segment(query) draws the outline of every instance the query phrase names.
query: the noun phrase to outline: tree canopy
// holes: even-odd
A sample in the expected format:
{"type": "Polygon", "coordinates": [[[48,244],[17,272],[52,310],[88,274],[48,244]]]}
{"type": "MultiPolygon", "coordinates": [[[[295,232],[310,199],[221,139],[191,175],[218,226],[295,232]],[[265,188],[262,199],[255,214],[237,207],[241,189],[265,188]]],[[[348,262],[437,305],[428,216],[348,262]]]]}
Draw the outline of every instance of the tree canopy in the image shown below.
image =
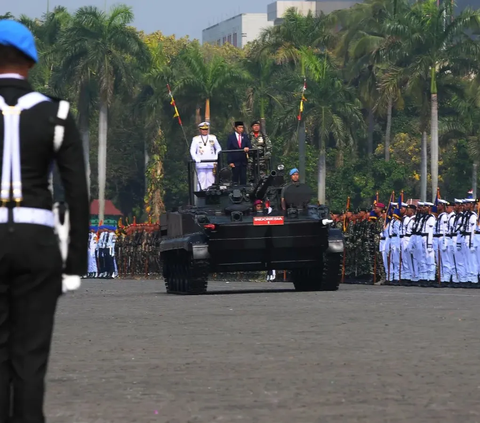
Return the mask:
{"type": "Polygon", "coordinates": [[[480,97],[478,69],[480,54],[480,12],[468,9],[454,15],[450,4],[440,5],[434,0],[411,3],[405,0],[367,0],[350,8],[318,16],[302,16],[293,9],[288,10],[281,24],[265,30],[259,38],[241,50],[230,45],[202,45],[196,40],[163,35],[160,31],[148,35],[132,27],[133,15],[131,8],[119,4],[104,12],[94,7],[82,7],[71,15],[61,6],[37,20],[5,14],[3,19],[17,19],[29,27],[35,35],[41,59],[31,74],[31,82],[36,90],[65,98],[72,103],[90,166],[98,163],[98,171],[88,171],[92,198],[109,198],[126,214],[141,219],[187,202],[187,179],[188,143],[197,132],[196,123],[206,119],[223,146],[235,120],[261,120],[274,145],[274,164],[282,163],[287,167],[298,167],[298,130],[306,128],[306,181],[331,208],[342,209],[350,196],[354,206],[369,206],[377,190],[385,201],[392,191],[405,191],[405,198],[433,197],[438,186],[443,197],[463,197],[472,186],[472,170],[480,159],[479,117],[480,97]],[[174,114],[166,84],[171,87],[187,139],[174,114]]]}

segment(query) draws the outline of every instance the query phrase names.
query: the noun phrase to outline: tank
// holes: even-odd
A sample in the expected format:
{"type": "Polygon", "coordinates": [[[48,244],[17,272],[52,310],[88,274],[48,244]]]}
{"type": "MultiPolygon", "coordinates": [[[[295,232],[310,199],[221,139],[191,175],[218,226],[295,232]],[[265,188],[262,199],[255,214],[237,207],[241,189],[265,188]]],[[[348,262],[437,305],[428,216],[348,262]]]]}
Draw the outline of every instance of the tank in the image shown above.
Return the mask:
{"type": "Polygon", "coordinates": [[[341,231],[331,226],[330,214],[327,206],[310,204],[313,194],[306,184],[285,185],[284,169],[282,165],[267,174],[263,174],[260,169],[256,150],[249,150],[249,178],[246,185],[240,186],[231,184],[231,171],[226,162],[224,155],[236,151],[222,151],[214,168],[215,183],[206,190],[198,190],[194,161],[188,164],[189,182],[189,204],[161,216],[161,226],[160,259],[167,292],[173,294],[203,294],[207,292],[208,278],[211,273],[246,271],[254,272],[272,270],[289,271],[296,291],[337,291],[340,282],[344,241],[341,231]],[[262,200],[265,207],[258,213],[254,205],[256,200],[262,200]],[[281,194],[284,188],[285,210],[282,209],[281,194]]]}

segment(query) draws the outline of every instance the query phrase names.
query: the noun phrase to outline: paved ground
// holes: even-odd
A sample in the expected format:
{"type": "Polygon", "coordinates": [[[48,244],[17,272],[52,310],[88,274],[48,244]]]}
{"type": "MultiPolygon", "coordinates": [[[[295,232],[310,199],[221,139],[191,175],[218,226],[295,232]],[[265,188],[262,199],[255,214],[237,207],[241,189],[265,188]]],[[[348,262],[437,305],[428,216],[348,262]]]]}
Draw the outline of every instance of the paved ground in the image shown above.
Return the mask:
{"type": "Polygon", "coordinates": [[[240,422],[305,423],[356,422],[380,423],[407,422],[480,422],[480,292],[475,290],[444,290],[392,287],[343,286],[337,293],[298,293],[278,288],[290,288],[290,284],[242,283],[229,284],[217,282],[211,285],[212,295],[197,297],[167,296],[161,283],[152,281],[86,281],[80,291],[63,299],[59,309],[48,383],[47,413],[50,423],[131,423],[136,422],[187,423],[240,422]]]}

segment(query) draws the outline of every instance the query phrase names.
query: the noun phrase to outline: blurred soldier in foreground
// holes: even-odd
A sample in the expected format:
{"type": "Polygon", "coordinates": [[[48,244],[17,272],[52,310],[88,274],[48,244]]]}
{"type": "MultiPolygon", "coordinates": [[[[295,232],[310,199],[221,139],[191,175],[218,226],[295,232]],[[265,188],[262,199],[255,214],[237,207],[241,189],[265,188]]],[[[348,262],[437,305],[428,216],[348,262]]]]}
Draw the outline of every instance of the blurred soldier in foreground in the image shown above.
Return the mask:
{"type": "Polygon", "coordinates": [[[4,20],[0,22],[0,109],[3,115],[0,119],[0,147],[3,152],[2,167],[0,222],[0,362],[0,422],[43,423],[44,380],[48,362],[57,300],[63,291],[79,288],[81,276],[88,271],[89,204],[82,145],[73,117],[69,112],[69,104],[34,92],[27,80],[29,72],[38,59],[33,36],[26,27],[16,21],[4,20]],[[56,217],[52,210],[52,193],[49,189],[51,164],[56,161],[64,188],[71,223],[68,246],[62,245],[62,251],[69,249],[64,262],[54,228],[59,236],[61,227],[55,225],[56,217]]]}

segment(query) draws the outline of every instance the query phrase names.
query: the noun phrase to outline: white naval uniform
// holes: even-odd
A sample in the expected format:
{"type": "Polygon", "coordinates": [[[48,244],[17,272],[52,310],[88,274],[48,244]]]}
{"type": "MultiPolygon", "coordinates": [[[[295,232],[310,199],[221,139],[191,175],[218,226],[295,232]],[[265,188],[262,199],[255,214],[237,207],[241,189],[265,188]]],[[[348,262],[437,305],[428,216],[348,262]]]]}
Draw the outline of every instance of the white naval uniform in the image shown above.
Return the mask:
{"type": "Polygon", "coordinates": [[[477,217],[476,213],[468,211],[465,218],[464,228],[465,230],[464,240],[465,244],[464,252],[465,256],[466,272],[466,278],[465,282],[478,283],[478,267],[476,253],[475,244],[474,240],[477,217]]]}
{"type": "Polygon", "coordinates": [[[423,215],[417,213],[413,219],[412,228],[412,232],[408,246],[408,249],[411,255],[412,259],[411,276],[411,280],[416,282],[422,279],[424,270],[424,260],[423,247],[422,236],[421,236],[423,220],[423,215]]]}
{"type": "Polygon", "coordinates": [[[389,226],[391,221],[386,224],[382,230],[380,234],[379,251],[381,253],[382,257],[385,274],[385,277],[388,278],[388,240],[389,242],[388,236],[388,232],[389,226]]]}
{"type": "Polygon", "coordinates": [[[116,261],[115,252],[116,238],[117,238],[115,233],[113,232],[112,232],[109,234],[109,238],[107,242],[107,248],[109,249],[109,253],[112,258],[113,268],[113,276],[117,276],[118,272],[116,261]]]}
{"type": "Polygon", "coordinates": [[[215,182],[215,178],[213,174],[214,163],[201,163],[202,160],[218,160],[218,154],[222,149],[215,135],[210,134],[205,136],[199,135],[193,138],[190,150],[191,158],[197,163],[196,166],[198,178],[197,185],[199,190],[203,190],[208,188],[215,182]]]}
{"type": "Polygon", "coordinates": [[[448,246],[449,240],[448,236],[449,232],[448,226],[449,216],[445,211],[438,216],[435,228],[435,243],[434,247],[437,264],[440,268],[440,281],[444,283],[450,282],[453,266],[450,262],[451,257],[448,251],[448,246]]]}
{"type": "Polygon", "coordinates": [[[480,273],[480,222],[478,218],[477,219],[477,224],[475,232],[474,243],[474,244],[476,248],[477,268],[477,280],[480,273]]]}
{"type": "MultiPolygon", "coordinates": [[[[455,256],[456,246],[456,239],[455,224],[457,216],[456,212],[452,212],[448,215],[447,226],[447,247],[446,254],[448,257],[448,262],[449,266],[448,269],[451,279],[453,283],[459,283],[458,276],[455,256]]],[[[444,276],[447,277],[447,275],[444,276]]]]}
{"type": "Polygon", "coordinates": [[[97,246],[97,235],[94,233],[90,233],[89,240],[89,247],[88,268],[88,272],[89,274],[94,273],[92,274],[97,274],[98,269],[97,268],[96,254],[97,246]]]}
{"type": "Polygon", "coordinates": [[[388,281],[396,281],[400,280],[400,242],[401,222],[398,218],[393,218],[388,226],[388,240],[387,242],[388,254],[390,258],[389,261],[390,266],[387,275],[388,281]]]}
{"type": "Polygon", "coordinates": [[[401,227],[401,246],[402,250],[401,263],[402,266],[401,271],[401,279],[407,280],[411,280],[412,276],[412,265],[413,267],[412,259],[413,261],[411,252],[408,248],[409,242],[411,237],[414,218],[415,217],[405,216],[404,215],[403,220],[401,227]]]}
{"type": "Polygon", "coordinates": [[[466,246],[465,242],[464,229],[465,222],[464,221],[466,216],[465,212],[461,212],[456,215],[455,226],[453,230],[455,243],[454,256],[456,264],[456,274],[458,278],[453,282],[467,282],[467,269],[465,251],[466,246]]]}
{"type": "Polygon", "coordinates": [[[435,281],[435,251],[433,247],[434,234],[434,230],[436,222],[434,215],[428,214],[424,216],[423,222],[422,231],[423,253],[425,258],[424,273],[422,279],[429,281],[435,281]]]}

